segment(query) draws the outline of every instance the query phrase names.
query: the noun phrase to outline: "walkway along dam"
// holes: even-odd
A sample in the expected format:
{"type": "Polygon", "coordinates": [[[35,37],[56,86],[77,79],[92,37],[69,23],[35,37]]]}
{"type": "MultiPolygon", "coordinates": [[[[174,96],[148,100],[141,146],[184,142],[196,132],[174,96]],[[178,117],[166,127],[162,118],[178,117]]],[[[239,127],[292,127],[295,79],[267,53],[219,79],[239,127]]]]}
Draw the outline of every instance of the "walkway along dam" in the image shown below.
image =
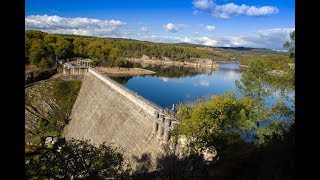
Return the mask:
{"type": "Polygon", "coordinates": [[[72,109],[69,124],[64,128],[63,136],[68,140],[73,138],[87,140],[96,145],[102,144],[104,142],[124,149],[124,154],[131,163],[135,165],[135,161],[141,161],[142,157],[147,155],[150,159],[150,166],[154,165],[156,158],[167,153],[176,147],[170,137],[170,131],[177,125],[178,121],[164,112],[162,108],[131,91],[95,69],[89,68],[82,80],[82,85],[76,101],[72,109]]]}

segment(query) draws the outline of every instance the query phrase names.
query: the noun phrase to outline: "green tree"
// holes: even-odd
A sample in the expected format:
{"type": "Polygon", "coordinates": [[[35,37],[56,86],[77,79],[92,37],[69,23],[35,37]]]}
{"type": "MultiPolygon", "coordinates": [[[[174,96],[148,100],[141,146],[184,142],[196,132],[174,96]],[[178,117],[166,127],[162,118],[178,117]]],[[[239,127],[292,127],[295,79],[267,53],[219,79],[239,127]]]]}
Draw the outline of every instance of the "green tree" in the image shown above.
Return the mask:
{"type": "Polygon", "coordinates": [[[290,41],[285,42],[284,47],[288,49],[290,54],[290,58],[295,59],[295,32],[294,30],[291,34],[290,32],[290,41]]]}
{"type": "Polygon", "coordinates": [[[90,58],[97,61],[97,63],[100,63],[102,61],[106,61],[107,59],[108,51],[106,47],[104,47],[105,45],[103,41],[99,40],[93,40],[95,41],[91,41],[88,45],[88,51],[87,53],[89,58],[90,58]]]}
{"type": "Polygon", "coordinates": [[[54,55],[54,49],[56,44],[57,38],[57,36],[56,35],[48,34],[46,35],[45,35],[43,40],[44,44],[45,45],[47,50],[47,54],[52,55],[54,55]]]}
{"type": "Polygon", "coordinates": [[[26,176],[30,179],[68,179],[72,178],[79,179],[93,178],[97,179],[114,178],[124,173],[124,157],[120,151],[104,144],[100,145],[98,148],[89,143],[89,141],[77,140],[72,139],[59,146],[55,146],[51,149],[43,149],[32,154],[27,154],[25,162],[26,172],[26,176]]]}
{"type": "Polygon", "coordinates": [[[29,58],[30,62],[36,65],[38,65],[40,61],[41,61],[43,57],[44,58],[46,54],[46,50],[45,46],[42,41],[43,40],[36,39],[38,40],[34,40],[31,45],[30,50],[29,58]]]}
{"type": "Polygon", "coordinates": [[[27,30],[25,33],[26,36],[32,39],[43,39],[43,37],[48,33],[40,32],[42,31],[32,30],[27,30]]]}
{"type": "Polygon", "coordinates": [[[85,39],[81,38],[76,38],[73,42],[74,50],[74,54],[81,57],[85,57],[89,56],[86,54],[88,53],[87,50],[88,47],[87,46],[88,42],[85,39]]]}
{"type": "Polygon", "coordinates": [[[271,67],[267,65],[267,63],[259,59],[256,59],[250,63],[249,68],[244,72],[240,81],[236,81],[237,88],[241,92],[243,96],[248,97],[252,99],[254,103],[253,110],[255,114],[255,121],[259,122],[258,127],[260,128],[255,131],[255,134],[259,144],[263,144],[265,142],[264,138],[268,135],[271,135],[276,129],[274,124],[280,125],[285,122],[293,122],[286,119],[294,119],[294,107],[289,107],[285,102],[285,100],[292,101],[291,97],[287,96],[288,92],[287,90],[293,90],[288,86],[290,86],[292,78],[289,73],[282,77],[275,77],[271,75],[270,71],[271,67]],[[281,93],[275,103],[271,104],[267,101],[270,101],[270,98],[274,98],[273,93],[277,91],[281,93]],[[265,124],[262,126],[259,124],[265,124]]]}
{"type": "Polygon", "coordinates": [[[58,39],[57,37],[57,40],[54,50],[55,55],[59,58],[67,58],[72,56],[73,54],[73,47],[72,43],[71,43],[67,40],[63,38],[59,37],[58,39]]]}
{"type": "Polygon", "coordinates": [[[255,106],[253,107],[256,114],[257,119],[255,120],[260,121],[262,121],[266,119],[270,114],[267,110],[265,105],[266,103],[266,98],[272,94],[273,90],[269,85],[267,82],[270,82],[271,77],[270,70],[271,70],[262,60],[258,59],[256,59],[250,63],[249,67],[243,75],[240,81],[236,80],[236,85],[239,91],[245,96],[250,98],[255,101],[254,102],[255,106]]]}
{"type": "Polygon", "coordinates": [[[178,105],[178,116],[182,121],[174,134],[184,136],[190,141],[189,146],[194,153],[205,148],[216,148],[219,152],[225,150],[225,144],[230,143],[230,141],[236,141],[236,139],[240,139],[240,133],[249,131],[255,128],[255,122],[254,124],[255,116],[253,110],[254,103],[251,99],[243,97],[238,99],[234,93],[225,93],[227,94],[215,96],[208,102],[199,101],[197,105],[191,108],[184,105],[178,105]]]}
{"type": "Polygon", "coordinates": [[[121,57],[120,53],[120,49],[118,48],[112,48],[110,51],[109,56],[112,60],[116,60],[120,55],[121,57]]]}
{"type": "Polygon", "coordinates": [[[42,58],[40,62],[38,63],[38,67],[44,68],[48,68],[50,66],[48,62],[48,61],[43,58],[42,58]]]}
{"type": "Polygon", "coordinates": [[[126,59],[122,57],[118,57],[117,59],[113,60],[112,61],[112,65],[118,67],[126,67],[128,68],[133,66],[133,64],[131,63],[126,59]]]}

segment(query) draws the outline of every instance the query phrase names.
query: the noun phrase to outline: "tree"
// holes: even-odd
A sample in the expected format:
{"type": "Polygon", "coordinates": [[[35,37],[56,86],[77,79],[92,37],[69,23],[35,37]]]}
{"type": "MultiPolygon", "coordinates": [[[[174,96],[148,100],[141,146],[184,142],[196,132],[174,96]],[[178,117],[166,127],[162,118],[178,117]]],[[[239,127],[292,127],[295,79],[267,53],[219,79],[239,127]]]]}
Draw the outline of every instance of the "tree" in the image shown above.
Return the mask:
{"type": "MultiPolygon", "coordinates": [[[[286,42],[284,45],[284,47],[288,49],[290,54],[289,57],[293,59],[294,61],[295,59],[295,31],[294,31],[290,34],[290,38],[291,40],[286,42]]],[[[288,82],[289,82],[289,86],[293,87],[294,90],[295,84],[295,68],[291,68],[293,69],[289,69],[285,74],[284,77],[287,83],[288,82]]]]}
{"type": "Polygon", "coordinates": [[[33,41],[30,48],[29,58],[30,62],[36,65],[38,65],[41,60],[45,57],[46,53],[45,45],[43,44],[42,40],[37,39],[33,41]]]}
{"type": "Polygon", "coordinates": [[[73,47],[72,43],[71,43],[67,40],[61,37],[57,38],[57,40],[54,50],[55,55],[59,58],[67,58],[72,56],[73,52],[73,47]]]}
{"type": "Polygon", "coordinates": [[[290,33],[290,41],[286,41],[284,45],[284,47],[288,49],[290,54],[290,59],[291,57],[294,61],[295,57],[295,31],[292,31],[294,32],[290,33]]]}
{"type": "Polygon", "coordinates": [[[57,36],[56,35],[48,34],[46,35],[45,35],[43,40],[44,44],[45,45],[47,50],[47,54],[52,55],[54,55],[54,48],[56,44],[57,38],[57,36]]]}
{"type": "Polygon", "coordinates": [[[59,146],[55,146],[51,149],[43,149],[30,155],[26,155],[26,176],[31,179],[33,178],[42,179],[61,179],[80,178],[84,179],[90,177],[95,179],[99,178],[103,179],[118,176],[124,172],[124,159],[122,153],[118,149],[114,149],[109,146],[102,144],[98,147],[93,146],[89,141],[77,140],[72,139],[59,146]]]}
{"type": "Polygon", "coordinates": [[[40,32],[42,31],[32,30],[27,30],[25,33],[26,36],[32,39],[43,39],[43,37],[48,33],[40,32]]]}
{"type": "Polygon", "coordinates": [[[244,72],[240,81],[236,80],[236,85],[238,89],[242,94],[243,95],[250,98],[254,101],[254,107],[253,107],[256,114],[257,121],[262,121],[266,119],[270,114],[271,113],[267,113],[266,105],[265,107],[267,97],[271,95],[273,89],[271,88],[267,82],[270,82],[271,77],[270,70],[271,70],[262,60],[258,59],[256,59],[250,63],[249,68],[244,72]]]}
{"type": "Polygon", "coordinates": [[[291,84],[292,76],[286,73],[284,77],[280,77],[280,78],[272,76],[270,72],[270,67],[263,61],[259,59],[251,61],[249,68],[244,72],[240,81],[236,81],[237,88],[241,92],[243,96],[251,98],[254,102],[253,111],[255,114],[255,120],[258,124],[258,129],[254,132],[257,140],[257,144],[262,144],[266,141],[264,139],[267,135],[271,135],[276,129],[274,125],[278,126],[285,122],[292,122],[286,119],[294,119],[294,107],[290,107],[285,101],[286,100],[290,101],[292,99],[286,95],[286,89],[290,89],[289,85],[291,84]],[[280,97],[272,104],[269,102],[271,98],[274,98],[273,93],[277,91],[280,92],[280,97]],[[285,87],[279,85],[277,81],[280,81],[285,87]]]}
{"type": "Polygon", "coordinates": [[[133,66],[132,63],[131,63],[126,59],[122,57],[118,57],[118,58],[112,61],[113,62],[112,65],[118,67],[126,67],[128,68],[133,66]]]}
{"type": "Polygon", "coordinates": [[[183,135],[190,141],[189,146],[193,152],[197,152],[207,148],[216,148],[218,152],[225,150],[225,144],[229,143],[232,141],[240,140],[240,136],[241,132],[249,131],[255,128],[254,120],[255,120],[253,109],[254,104],[252,100],[244,97],[238,99],[234,93],[225,93],[227,94],[215,96],[208,102],[199,101],[197,105],[192,108],[189,108],[184,105],[178,106],[178,115],[182,122],[174,133],[176,135],[183,135]]]}
{"type": "Polygon", "coordinates": [[[44,68],[48,68],[49,66],[49,65],[48,61],[43,58],[42,58],[40,62],[38,63],[38,67],[44,68]]]}
{"type": "Polygon", "coordinates": [[[93,40],[95,41],[91,41],[88,45],[88,50],[87,54],[89,57],[90,58],[97,61],[97,65],[98,64],[102,61],[106,61],[108,53],[108,50],[105,46],[104,42],[100,40],[93,40]]]}
{"type": "Polygon", "coordinates": [[[87,44],[88,44],[86,40],[82,38],[76,38],[73,42],[74,50],[74,54],[78,56],[85,57],[87,57],[87,47],[88,49],[87,44]]]}
{"type": "Polygon", "coordinates": [[[109,57],[113,60],[117,59],[120,55],[120,49],[116,48],[112,48],[109,53],[109,57]]]}

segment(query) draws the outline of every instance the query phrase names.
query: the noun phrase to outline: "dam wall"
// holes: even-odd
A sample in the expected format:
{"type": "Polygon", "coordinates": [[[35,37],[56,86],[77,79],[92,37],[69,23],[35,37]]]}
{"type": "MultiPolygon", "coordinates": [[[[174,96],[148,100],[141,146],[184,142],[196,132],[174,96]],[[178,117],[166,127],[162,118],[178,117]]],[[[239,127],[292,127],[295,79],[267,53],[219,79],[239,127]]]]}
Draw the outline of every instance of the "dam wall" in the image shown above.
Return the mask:
{"type": "Polygon", "coordinates": [[[152,115],[158,112],[162,111],[162,108],[153,103],[152,103],[141,96],[138,95],[132,91],[124,87],[120,84],[116,82],[110,78],[100,73],[96,70],[92,68],[89,68],[89,72],[94,75],[102,81],[107,84],[112,88],[136,104],[144,110],[151,115],[152,115]]]}
{"type": "Polygon", "coordinates": [[[139,161],[141,165],[141,158],[147,156],[150,161],[150,168],[156,163],[156,159],[169,152],[175,145],[171,142],[170,131],[178,122],[165,115],[160,107],[140,96],[122,86],[103,74],[94,69],[90,68],[82,80],[82,85],[75,103],[72,109],[69,123],[65,128],[63,134],[66,140],[75,139],[90,140],[93,144],[98,145],[104,142],[113,146],[119,147],[124,150],[124,154],[127,160],[134,164],[139,161]]]}

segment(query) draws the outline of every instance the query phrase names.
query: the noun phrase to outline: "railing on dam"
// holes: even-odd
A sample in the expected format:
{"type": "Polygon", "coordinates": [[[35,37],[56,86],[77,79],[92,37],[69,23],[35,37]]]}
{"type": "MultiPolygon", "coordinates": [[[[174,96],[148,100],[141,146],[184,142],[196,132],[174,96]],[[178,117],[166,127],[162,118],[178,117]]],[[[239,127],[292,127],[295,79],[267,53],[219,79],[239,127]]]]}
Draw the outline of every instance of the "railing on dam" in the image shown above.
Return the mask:
{"type": "Polygon", "coordinates": [[[99,73],[96,69],[92,68],[89,68],[89,72],[92,71],[99,74],[101,76],[114,84],[118,86],[118,88],[120,88],[128,93],[129,93],[142,101],[155,109],[161,112],[163,112],[163,108],[150,101],[139,95],[137,93],[126,88],[121,84],[115,81],[109,77],[103,74],[99,73]]]}

